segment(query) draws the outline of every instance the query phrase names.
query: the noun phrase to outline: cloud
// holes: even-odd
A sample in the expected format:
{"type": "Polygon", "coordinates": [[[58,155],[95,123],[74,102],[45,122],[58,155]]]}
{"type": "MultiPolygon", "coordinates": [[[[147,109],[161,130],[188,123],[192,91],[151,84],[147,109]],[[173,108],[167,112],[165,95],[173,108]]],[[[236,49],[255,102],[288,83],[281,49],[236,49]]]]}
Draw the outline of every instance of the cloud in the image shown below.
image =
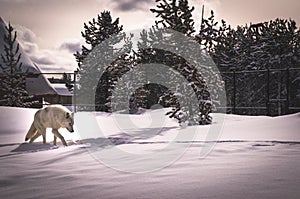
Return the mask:
{"type": "Polygon", "coordinates": [[[153,4],[153,0],[112,0],[111,3],[113,4],[113,8],[118,11],[128,12],[129,11],[144,10],[150,6],[148,5],[152,5],[153,4]]]}
{"type": "Polygon", "coordinates": [[[12,3],[10,2],[17,3],[22,3],[28,1],[26,0],[2,0],[2,2],[7,2],[12,3]]]}
{"type": "Polygon", "coordinates": [[[21,42],[22,47],[25,52],[25,53],[30,54],[31,54],[35,53],[38,49],[38,47],[36,43],[26,42],[21,42]]]}
{"type": "Polygon", "coordinates": [[[71,53],[74,53],[78,51],[81,51],[81,48],[84,43],[83,40],[72,40],[74,41],[70,41],[64,42],[64,43],[60,45],[59,49],[61,50],[65,50],[71,53]]]}
{"type": "Polygon", "coordinates": [[[51,54],[49,57],[49,52],[48,54],[47,52],[48,56],[45,55],[43,55],[47,53],[39,53],[41,54],[39,55],[31,56],[31,60],[35,63],[37,63],[39,65],[53,65],[56,63],[52,60],[54,59],[51,59],[51,54]]]}
{"type": "Polygon", "coordinates": [[[23,26],[18,25],[16,26],[15,27],[17,32],[17,36],[19,40],[20,40],[28,42],[32,42],[36,41],[37,37],[36,34],[29,29],[23,26]]]}
{"type": "Polygon", "coordinates": [[[33,32],[29,29],[23,26],[18,25],[14,26],[14,27],[17,33],[17,38],[21,45],[23,49],[26,53],[31,54],[35,53],[37,51],[38,47],[36,42],[38,39],[35,33],[33,32]]]}
{"type": "Polygon", "coordinates": [[[59,48],[53,48],[55,49],[46,50],[44,49],[38,50],[35,54],[29,55],[33,62],[37,64],[41,69],[42,71],[53,72],[70,72],[74,71],[77,67],[77,64],[73,55],[73,54],[68,51],[64,50],[60,50],[59,48]]]}
{"type": "Polygon", "coordinates": [[[71,40],[66,42],[62,44],[57,47],[49,49],[40,49],[38,45],[38,41],[40,40],[33,31],[23,26],[18,25],[15,26],[17,33],[17,38],[24,51],[30,58],[34,63],[38,65],[42,72],[72,72],[77,68],[77,64],[73,55],[73,53],[80,49],[82,41],[80,40],[71,40]]]}

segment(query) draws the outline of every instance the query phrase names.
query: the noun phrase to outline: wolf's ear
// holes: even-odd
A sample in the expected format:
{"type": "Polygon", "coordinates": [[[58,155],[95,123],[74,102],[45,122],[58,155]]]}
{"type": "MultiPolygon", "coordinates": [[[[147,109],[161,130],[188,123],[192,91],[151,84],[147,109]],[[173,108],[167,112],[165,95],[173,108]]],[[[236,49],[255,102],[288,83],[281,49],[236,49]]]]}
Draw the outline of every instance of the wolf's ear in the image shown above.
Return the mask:
{"type": "Polygon", "coordinates": [[[68,112],[67,111],[66,116],[67,119],[70,118],[70,113],[68,112]]]}

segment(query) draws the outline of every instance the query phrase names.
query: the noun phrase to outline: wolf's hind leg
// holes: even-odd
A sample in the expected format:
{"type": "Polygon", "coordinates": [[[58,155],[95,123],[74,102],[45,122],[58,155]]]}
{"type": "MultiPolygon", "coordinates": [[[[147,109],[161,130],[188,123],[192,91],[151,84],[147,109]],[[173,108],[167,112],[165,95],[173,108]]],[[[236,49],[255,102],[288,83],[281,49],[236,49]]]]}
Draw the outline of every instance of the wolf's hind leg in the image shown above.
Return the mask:
{"type": "Polygon", "coordinates": [[[41,135],[39,132],[36,132],[32,138],[31,136],[29,143],[31,143],[41,135]]]}
{"type": "Polygon", "coordinates": [[[61,139],[61,140],[63,144],[63,145],[67,146],[67,144],[63,136],[59,133],[57,129],[53,129],[52,131],[55,136],[61,139]]]}
{"type": "Polygon", "coordinates": [[[46,144],[46,128],[43,128],[39,129],[39,130],[43,138],[43,144],[46,144]]]}

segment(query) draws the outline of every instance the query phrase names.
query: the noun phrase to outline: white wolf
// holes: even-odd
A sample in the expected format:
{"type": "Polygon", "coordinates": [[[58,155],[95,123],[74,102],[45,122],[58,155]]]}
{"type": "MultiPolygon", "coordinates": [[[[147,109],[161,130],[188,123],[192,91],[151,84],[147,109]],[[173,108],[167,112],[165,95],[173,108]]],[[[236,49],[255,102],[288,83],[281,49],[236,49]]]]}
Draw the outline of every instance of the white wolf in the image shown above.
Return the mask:
{"type": "Polygon", "coordinates": [[[34,116],[34,120],[25,138],[25,142],[26,141],[30,139],[30,143],[32,143],[35,139],[41,135],[43,136],[43,142],[45,145],[46,141],[46,128],[52,128],[52,132],[54,135],[54,139],[53,144],[56,145],[56,141],[57,137],[61,139],[62,143],[66,146],[67,146],[67,144],[64,138],[58,131],[59,128],[65,128],[70,132],[74,132],[73,128],[74,120],[74,114],[67,109],[66,107],[59,105],[51,105],[49,106],[41,109],[36,112],[34,116]]]}

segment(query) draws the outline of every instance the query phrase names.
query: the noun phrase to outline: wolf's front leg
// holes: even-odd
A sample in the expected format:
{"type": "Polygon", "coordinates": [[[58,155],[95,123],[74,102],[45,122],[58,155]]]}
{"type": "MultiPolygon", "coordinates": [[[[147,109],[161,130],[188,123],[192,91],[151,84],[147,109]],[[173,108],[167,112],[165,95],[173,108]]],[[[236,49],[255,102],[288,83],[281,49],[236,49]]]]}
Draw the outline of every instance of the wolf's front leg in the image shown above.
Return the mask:
{"type": "Polygon", "coordinates": [[[57,141],[57,137],[54,135],[53,145],[56,145],[57,141]]]}
{"type": "Polygon", "coordinates": [[[61,140],[63,144],[63,145],[67,146],[67,144],[63,136],[59,133],[57,129],[52,129],[52,132],[54,135],[55,136],[61,139],[61,140]]]}

